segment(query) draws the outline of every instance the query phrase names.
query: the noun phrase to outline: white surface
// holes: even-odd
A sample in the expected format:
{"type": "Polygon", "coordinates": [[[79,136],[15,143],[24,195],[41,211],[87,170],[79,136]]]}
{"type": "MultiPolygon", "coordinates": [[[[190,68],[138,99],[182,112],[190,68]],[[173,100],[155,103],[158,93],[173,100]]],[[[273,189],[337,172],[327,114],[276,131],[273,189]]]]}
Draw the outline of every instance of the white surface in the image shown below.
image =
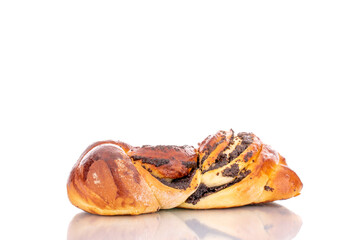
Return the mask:
{"type": "Polygon", "coordinates": [[[243,3],[236,1],[131,1],[125,3],[106,1],[10,1],[0,1],[0,100],[1,108],[0,129],[1,163],[1,215],[5,222],[0,233],[1,239],[66,239],[69,225],[74,216],[81,211],[72,206],[67,199],[65,185],[71,168],[83,150],[92,142],[105,139],[119,139],[134,145],[151,144],[196,144],[217,130],[232,128],[236,131],[252,131],[286,157],[289,166],[298,173],[305,185],[301,196],[279,203],[302,218],[303,224],[295,239],[358,239],[359,163],[359,88],[357,84],[360,79],[360,10],[358,1],[260,1],[243,3]]]}

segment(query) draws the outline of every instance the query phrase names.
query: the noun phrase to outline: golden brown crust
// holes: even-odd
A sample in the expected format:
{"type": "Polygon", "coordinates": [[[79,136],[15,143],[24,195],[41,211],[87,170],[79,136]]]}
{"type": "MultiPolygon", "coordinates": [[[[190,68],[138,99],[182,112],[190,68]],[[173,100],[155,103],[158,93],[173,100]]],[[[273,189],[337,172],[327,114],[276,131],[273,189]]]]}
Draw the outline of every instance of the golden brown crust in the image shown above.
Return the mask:
{"type": "Polygon", "coordinates": [[[303,185],[300,179],[295,172],[291,170],[288,166],[279,163],[269,177],[269,179],[264,188],[264,190],[257,200],[253,203],[269,202],[277,200],[287,199],[299,195],[303,185]]]}
{"type": "Polygon", "coordinates": [[[214,135],[209,135],[199,146],[199,158],[202,171],[206,170],[215,162],[216,158],[220,152],[224,150],[229,143],[233,135],[234,134],[232,130],[231,130],[227,132],[225,131],[219,131],[214,135]]]}
{"type": "Polygon", "coordinates": [[[152,191],[159,203],[161,209],[168,209],[176,207],[185,201],[192,193],[196,191],[197,188],[200,183],[201,178],[201,174],[200,170],[196,170],[193,175],[191,179],[189,179],[189,184],[184,188],[177,188],[165,185],[157,179],[149,172],[142,167],[140,163],[136,162],[135,166],[139,172],[144,178],[150,187],[152,191]]]}
{"type": "Polygon", "coordinates": [[[235,134],[231,131],[221,131],[206,138],[200,145],[198,151],[191,146],[153,146],[133,147],[123,142],[109,140],[94,143],[85,150],[73,168],[69,177],[67,188],[70,201],[76,206],[88,212],[104,215],[140,214],[177,207],[199,209],[236,207],[254,203],[261,203],[290,198],[299,195],[302,188],[302,184],[297,174],[288,167],[284,158],[269,146],[262,143],[258,137],[251,133],[241,133],[235,134]]]}
{"type": "Polygon", "coordinates": [[[67,186],[69,199],[76,206],[88,212],[104,215],[131,214],[135,215],[148,212],[154,212],[158,210],[159,206],[158,202],[143,178],[138,172],[125,152],[118,144],[105,142],[107,143],[95,144],[86,150],[85,154],[82,155],[73,169],[70,175],[67,186]]]}
{"type": "MultiPolygon", "coordinates": [[[[269,146],[262,143],[259,138],[252,134],[247,134],[246,139],[253,142],[234,160],[229,161],[226,165],[214,169],[203,174],[202,179],[203,184],[199,190],[189,197],[190,198],[178,207],[185,208],[200,209],[217,208],[224,208],[240,206],[255,203],[268,202],[292,197],[298,195],[302,188],[302,183],[296,174],[286,166],[286,160],[269,146]],[[240,172],[229,182],[224,184],[222,180],[224,173],[221,169],[234,167],[235,163],[240,172]],[[204,176],[214,173],[211,182],[204,176]],[[214,183],[220,182],[223,185],[214,186],[214,183]],[[242,175],[241,172],[246,173],[242,175]]],[[[242,141],[238,141],[237,146],[241,146],[242,141]]],[[[235,149],[234,145],[232,148],[235,149]]]]}
{"type": "Polygon", "coordinates": [[[197,153],[194,147],[188,146],[178,146],[166,145],[152,146],[147,145],[140,147],[135,147],[127,153],[133,161],[139,161],[144,168],[148,169],[153,175],[161,178],[165,178],[174,179],[183,177],[188,175],[192,169],[196,168],[197,164],[197,153]]]}

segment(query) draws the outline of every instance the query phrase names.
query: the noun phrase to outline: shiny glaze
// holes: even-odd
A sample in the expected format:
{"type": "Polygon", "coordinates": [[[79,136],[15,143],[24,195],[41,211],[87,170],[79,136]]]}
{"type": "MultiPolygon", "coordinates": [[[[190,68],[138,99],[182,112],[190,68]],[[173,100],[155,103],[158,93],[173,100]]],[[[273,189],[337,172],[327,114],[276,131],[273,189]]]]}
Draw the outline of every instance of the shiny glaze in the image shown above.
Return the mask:
{"type": "Polygon", "coordinates": [[[197,153],[194,147],[188,146],[180,146],[166,145],[152,146],[147,145],[140,147],[135,147],[127,153],[133,161],[141,161],[142,166],[149,171],[155,176],[160,178],[164,178],[175,179],[184,177],[188,175],[192,169],[196,168],[197,164],[197,153]]]}
{"type": "Polygon", "coordinates": [[[218,156],[230,143],[234,136],[234,134],[233,130],[229,130],[231,131],[219,131],[215,134],[214,135],[210,135],[203,141],[199,144],[199,159],[200,159],[199,163],[201,168],[203,172],[208,170],[211,165],[215,162],[218,156]]]}
{"type": "MultiPolygon", "coordinates": [[[[83,201],[92,202],[97,208],[105,209],[110,206],[121,210],[122,209],[134,208],[140,211],[144,211],[150,203],[156,200],[149,190],[148,186],[133,164],[131,160],[124,151],[124,149],[128,151],[131,147],[127,144],[121,142],[111,141],[102,141],[95,143],[88,147],[80,157],[70,174],[68,182],[68,194],[74,194],[74,199],[78,199],[77,194],[83,201]]],[[[90,212],[94,211],[91,209],[85,209],[90,212]]]]}

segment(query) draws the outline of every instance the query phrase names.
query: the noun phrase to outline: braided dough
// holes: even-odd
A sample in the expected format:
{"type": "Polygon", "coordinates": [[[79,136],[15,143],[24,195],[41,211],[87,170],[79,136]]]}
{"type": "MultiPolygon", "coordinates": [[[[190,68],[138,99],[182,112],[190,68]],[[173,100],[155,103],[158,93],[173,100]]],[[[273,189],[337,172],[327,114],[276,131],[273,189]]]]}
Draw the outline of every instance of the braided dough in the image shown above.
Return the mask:
{"type": "Polygon", "coordinates": [[[194,209],[227,208],[257,203],[269,202],[282,199],[286,199],[299,195],[302,188],[302,183],[297,175],[287,165],[285,159],[268,145],[263,144],[259,138],[251,133],[241,133],[235,134],[231,131],[221,131],[209,136],[200,144],[198,150],[191,146],[151,146],[133,147],[123,142],[117,141],[103,141],[94,143],[85,150],[71,171],[67,185],[68,196],[72,204],[88,212],[101,215],[136,215],[144,213],[156,212],[160,209],[168,209],[176,207],[194,209]]]}

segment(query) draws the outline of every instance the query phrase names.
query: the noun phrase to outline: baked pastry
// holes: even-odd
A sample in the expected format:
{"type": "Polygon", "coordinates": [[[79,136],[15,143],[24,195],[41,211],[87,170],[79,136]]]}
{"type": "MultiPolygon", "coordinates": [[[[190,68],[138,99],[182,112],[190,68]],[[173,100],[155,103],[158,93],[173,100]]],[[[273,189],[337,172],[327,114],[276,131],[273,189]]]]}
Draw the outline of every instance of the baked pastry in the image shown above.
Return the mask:
{"type": "Polygon", "coordinates": [[[187,146],[154,146],[133,147],[122,142],[109,141],[95,142],[85,150],[73,168],[70,175],[67,186],[69,198],[72,204],[88,212],[103,215],[119,215],[130,214],[135,215],[143,213],[154,212],[161,208],[166,209],[176,207],[186,200],[196,189],[200,182],[201,171],[197,167],[197,152],[193,147],[187,146]]]}
{"type": "Polygon", "coordinates": [[[290,198],[299,195],[302,188],[302,184],[298,176],[292,170],[288,168],[284,158],[269,146],[262,143],[258,137],[251,133],[243,133],[235,134],[231,131],[220,131],[206,138],[197,149],[190,146],[174,146],[170,145],[133,147],[123,142],[115,141],[103,141],[94,143],[85,150],[71,171],[67,186],[68,195],[72,204],[88,212],[103,215],[122,215],[127,214],[134,215],[177,207],[198,209],[221,208],[226,208],[290,198]]]}
{"type": "Polygon", "coordinates": [[[302,184],[298,176],[287,165],[284,158],[269,146],[262,143],[258,137],[251,133],[238,133],[236,136],[232,130],[229,131],[220,131],[216,134],[208,137],[200,144],[199,151],[199,164],[202,171],[201,179],[201,183],[195,192],[183,203],[178,207],[187,208],[201,209],[214,208],[225,208],[290,198],[299,194],[302,188],[302,184]]]}

